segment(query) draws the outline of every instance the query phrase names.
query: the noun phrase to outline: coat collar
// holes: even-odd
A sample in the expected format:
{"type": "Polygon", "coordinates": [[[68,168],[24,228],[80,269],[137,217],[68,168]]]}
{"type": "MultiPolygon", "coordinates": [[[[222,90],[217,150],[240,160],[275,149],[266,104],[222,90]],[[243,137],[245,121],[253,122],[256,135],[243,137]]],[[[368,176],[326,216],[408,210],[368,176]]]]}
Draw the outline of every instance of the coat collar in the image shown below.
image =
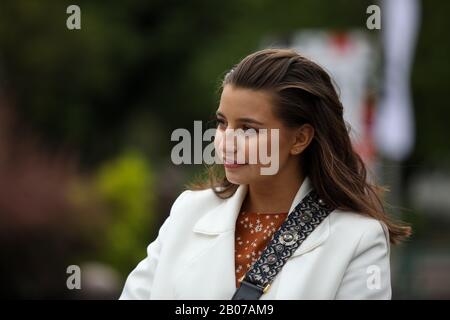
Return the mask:
{"type": "MultiPolygon", "coordinates": [[[[235,223],[248,190],[248,185],[240,185],[232,197],[225,200],[219,205],[205,214],[194,226],[193,231],[199,233],[211,235],[219,234],[229,232],[235,230],[235,223]]],[[[289,210],[290,214],[296,206],[312,189],[311,183],[309,177],[307,176],[302,183],[296,194],[289,210]]]]}

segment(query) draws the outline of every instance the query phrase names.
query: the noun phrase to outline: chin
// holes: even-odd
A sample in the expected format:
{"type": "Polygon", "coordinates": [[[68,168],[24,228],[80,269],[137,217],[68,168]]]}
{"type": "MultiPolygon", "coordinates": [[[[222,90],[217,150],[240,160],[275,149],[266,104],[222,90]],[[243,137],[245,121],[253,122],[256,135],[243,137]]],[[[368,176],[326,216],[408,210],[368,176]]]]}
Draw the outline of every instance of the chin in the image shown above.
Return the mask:
{"type": "Polygon", "coordinates": [[[225,173],[227,180],[231,183],[238,185],[242,185],[249,184],[253,182],[258,179],[251,174],[253,172],[238,172],[231,170],[229,170],[225,169],[225,173]]]}
{"type": "Polygon", "coordinates": [[[246,183],[245,179],[241,179],[237,178],[233,175],[229,176],[231,175],[226,175],[227,180],[231,183],[238,185],[246,184],[246,183]]]}
{"type": "Polygon", "coordinates": [[[237,185],[248,184],[249,182],[249,180],[245,175],[241,174],[234,173],[228,172],[226,169],[225,174],[226,172],[226,177],[229,182],[237,185]]]}

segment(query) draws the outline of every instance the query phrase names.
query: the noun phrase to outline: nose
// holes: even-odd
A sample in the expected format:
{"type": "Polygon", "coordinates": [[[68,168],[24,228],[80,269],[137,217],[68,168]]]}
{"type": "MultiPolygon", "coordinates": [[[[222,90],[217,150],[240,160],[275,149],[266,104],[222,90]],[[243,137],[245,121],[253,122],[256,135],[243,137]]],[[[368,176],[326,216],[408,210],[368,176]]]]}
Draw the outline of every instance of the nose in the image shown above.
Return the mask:
{"type": "Polygon", "coordinates": [[[230,160],[234,159],[235,155],[237,152],[236,147],[234,144],[230,143],[224,143],[222,147],[222,153],[225,158],[230,160]]]}
{"type": "Polygon", "coordinates": [[[237,145],[237,138],[234,134],[233,130],[227,130],[225,134],[225,138],[223,142],[223,150],[224,154],[234,154],[236,153],[237,145]]]}

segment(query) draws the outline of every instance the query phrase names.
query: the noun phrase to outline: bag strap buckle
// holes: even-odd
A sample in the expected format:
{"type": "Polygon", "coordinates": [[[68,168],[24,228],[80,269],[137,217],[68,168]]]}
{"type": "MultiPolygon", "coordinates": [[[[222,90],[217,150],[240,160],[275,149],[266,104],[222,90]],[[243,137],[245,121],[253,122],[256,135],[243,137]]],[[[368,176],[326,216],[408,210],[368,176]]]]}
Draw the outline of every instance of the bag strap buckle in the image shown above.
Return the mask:
{"type": "Polygon", "coordinates": [[[258,300],[261,296],[263,293],[267,292],[267,291],[270,286],[270,284],[263,288],[250,282],[246,280],[243,280],[240,285],[240,286],[236,291],[232,298],[232,300],[258,300]]]}

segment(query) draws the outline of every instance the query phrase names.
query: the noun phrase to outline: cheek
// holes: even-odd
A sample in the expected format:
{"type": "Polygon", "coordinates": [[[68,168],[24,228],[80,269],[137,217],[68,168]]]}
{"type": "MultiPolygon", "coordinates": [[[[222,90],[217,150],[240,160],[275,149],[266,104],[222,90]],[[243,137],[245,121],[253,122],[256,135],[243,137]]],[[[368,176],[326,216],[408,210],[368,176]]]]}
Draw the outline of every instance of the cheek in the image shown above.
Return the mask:
{"type": "Polygon", "coordinates": [[[280,153],[283,147],[283,143],[285,143],[280,136],[280,130],[268,130],[266,134],[265,134],[260,137],[261,143],[262,146],[267,149],[267,153],[270,157],[272,154],[275,155],[277,150],[279,154],[280,153]]]}
{"type": "MultiPolygon", "coordinates": [[[[273,156],[272,155],[272,150],[276,148],[279,150],[279,146],[280,142],[277,135],[271,136],[270,133],[259,133],[261,134],[249,136],[245,140],[245,145],[243,142],[239,150],[245,152],[246,159],[250,160],[250,164],[256,164],[260,165],[262,160],[261,157],[264,157],[265,161],[267,161],[267,157],[273,156]]],[[[273,153],[275,157],[276,152],[273,153]]]]}
{"type": "Polygon", "coordinates": [[[220,156],[223,154],[223,144],[224,134],[222,130],[217,129],[215,133],[214,140],[214,145],[216,153],[217,154],[220,156]]]}
{"type": "Polygon", "coordinates": [[[278,147],[279,145],[279,154],[280,158],[287,158],[290,153],[290,147],[291,149],[290,140],[290,136],[285,134],[280,133],[279,142],[278,147]]]}
{"type": "Polygon", "coordinates": [[[266,141],[264,142],[267,146],[267,153],[274,161],[274,157],[277,157],[279,164],[284,163],[288,157],[290,152],[291,144],[291,135],[287,132],[280,129],[278,130],[271,130],[266,136],[266,141]]]}
{"type": "Polygon", "coordinates": [[[258,152],[259,148],[259,140],[257,135],[253,135],[245,139],[245,143],[244,147],[245,153],[247,157],[252,156],[257,157],[258,152]]]}

